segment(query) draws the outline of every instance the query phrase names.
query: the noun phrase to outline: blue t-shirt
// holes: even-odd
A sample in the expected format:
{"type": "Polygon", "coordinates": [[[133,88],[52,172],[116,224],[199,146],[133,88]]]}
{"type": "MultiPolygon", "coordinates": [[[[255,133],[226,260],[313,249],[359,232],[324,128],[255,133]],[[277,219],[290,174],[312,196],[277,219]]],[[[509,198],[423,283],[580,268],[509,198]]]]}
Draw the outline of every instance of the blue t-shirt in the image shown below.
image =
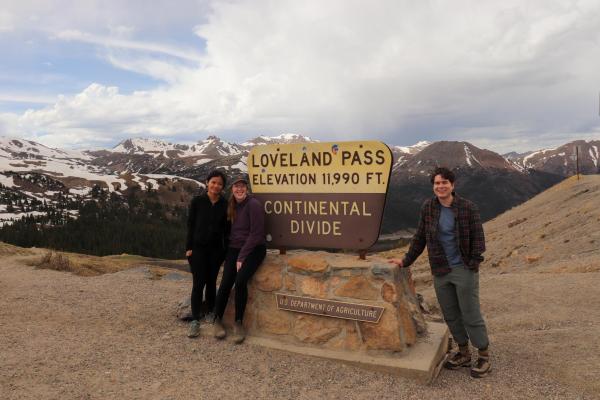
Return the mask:
{"type": "Polygon", "coordinates": [[[455,216],[453,210],[449,207],[441,206],[441,211],[438,226],[438,239],[443,248],[450,267],[463,266],[463,262],[461,257],[455,232],[455,216]]]}

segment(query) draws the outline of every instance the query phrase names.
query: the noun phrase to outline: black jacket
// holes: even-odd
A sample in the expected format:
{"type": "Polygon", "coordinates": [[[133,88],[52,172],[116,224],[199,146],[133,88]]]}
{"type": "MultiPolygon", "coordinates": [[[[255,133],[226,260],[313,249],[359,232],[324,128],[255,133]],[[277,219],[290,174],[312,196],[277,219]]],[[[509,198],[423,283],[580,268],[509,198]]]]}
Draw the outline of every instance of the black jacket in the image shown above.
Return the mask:
{"type": "Polygon", "coordinates": [[[195,248],[211,246],[218,246],[223,250],[227,248],[230,228],[230,224],[227,220],[227,201],[221,197],[214,205],[205,193],[193,198],[190,205],[187,224],[188,228],[186,246],[186,250],[191,250],[195,248]]]}

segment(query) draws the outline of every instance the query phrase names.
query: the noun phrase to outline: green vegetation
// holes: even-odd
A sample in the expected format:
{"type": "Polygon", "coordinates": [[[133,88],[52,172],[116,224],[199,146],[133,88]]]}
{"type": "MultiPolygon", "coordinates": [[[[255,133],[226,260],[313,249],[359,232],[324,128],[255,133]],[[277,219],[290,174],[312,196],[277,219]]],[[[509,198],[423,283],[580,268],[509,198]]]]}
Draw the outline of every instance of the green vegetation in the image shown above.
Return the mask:
{"type": "Polygon", "coordinates": [[[100,256],[125,253],[159,258],[174,259],[182,258],[185,252],[186,218],[186,209],[182,207],[172,207],[161,204],[155,196],[140,197],[139,191],[131,190],[124,197],[95,186],[92,192],[92,200],[76,203],[59,203],[50,209],[42,206],[40,210],[47,211],[45,215],[24,217],[10,225],[0,228],[0,241],[26,247],[43,247],[52,249],[100,256]],[[79,218],[74,218],[69,214],[69,210],[76,210],[79,218]]]}

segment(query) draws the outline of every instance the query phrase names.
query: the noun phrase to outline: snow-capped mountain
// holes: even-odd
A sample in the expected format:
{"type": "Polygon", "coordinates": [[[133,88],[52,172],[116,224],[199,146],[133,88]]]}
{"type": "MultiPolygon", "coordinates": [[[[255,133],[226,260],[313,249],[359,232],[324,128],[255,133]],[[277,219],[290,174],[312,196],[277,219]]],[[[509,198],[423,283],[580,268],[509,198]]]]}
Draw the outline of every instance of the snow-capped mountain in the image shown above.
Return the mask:
{"type": "Polygon", "coordinates": [[[489,150],[479,148],[467,142],[458,142],[440,141],[428,145],[401,164],[401,170],[399,173],[411,175],[418,175],[423,174],[427,175],[437,166],[443,165],[451,169],[463,168],[488,169],[505,169],[513,171],[517,171],[516,167],[502,156],[489,150]]]}
{"type": "Polygon", "coordinates": [[[394,204],[386,208],[383,225],[386,230],[393,231],[398,229],[415,225],[423,200],[432,196],[430,173],[438,166],[445,166],[455,171],[456,177],[455,188],[457,193],[467,197],[479,205],[483,220],[492,218],[504,211],[525,201],[562,179],[561,176],[523,169],[495,152],[479,148],[467,142],[440,141],[432,143],[409,155],[401,163],[397,163],[393,171],[386,204],[394,204]]]}
{"type": "Polygon", "coordinates": [[[111,150],[104,150],[92,152],[95,158],[91,161],[94,165],[106,167],[115,173],[159,173],[184,175],[187,170],[225,158],[232,157],[239,159],[247,155],[248,150],[242,146],[235,143],[226,142],[215,136],[211,136],[192,145],[184,144],[175,144],[155,139],[146,139],[142,138],[128,139],[121,142],[111,150]]]}
{"type": "MultiPolygon", "coordinates": [[[[49,204],[56,204],[66,197],[78,201],[87,201],[94,186],[102,188],[125,200],[134,191],[158,195],[162,203],[183,207],[196,192],[211,169],[220,168],[230,175],[247,171],[247,155],[253,146],[268,144],[317,142],[305,136],[293,134],[284,134],[275,137],[261,136],[240,144],[227,142],[215,136],[211,136],[194,144],[177,144],[155,139],[133,138],[122,141],[112,149],[80,152],[53,149],[33,141],[14,138],[0,138],[0,193],[5,199],[18,193],[34,202],[45,200],[49,204]]],[[[483,218],[490,218],[505,210],[526,200],[571,173],[569,168],[573,146],[579,145],[581,171],[589,173],[599,172],[600,142],[577,141],[558,148],[523,154],[509,154],[502,156],[489,150],[481,149],[467,142],[419,142],[412,146],[389,146],[395,156],[384,221],[385,231],[393,231],[413,225],[422,200],[432,195],[428,175],[439,164],[458,171],[457,191],[466,194],[480,205],[483,218]]],[[[6,205],[2,206],[0,200],[0,220],[5,217],[6,205]]],[[[24,208],[18,213],[38,211],[24,208]]]]}
{"type": "Polygon", "coordinates": [[[425,141],[419,141],[419,142],[412,146],[391,146],[392,152],[397,152],[401,154],[408,154],[413,155],[419,152],[431,144],[431,142],[425,141]]]}
{"type": "Polygon", "coordinates": [[[63,150],[50,148],[34,141],[4,136],[0,136],[0,158],[15,160],[22,160],[33,159],[42,160],[51,158],[55,159],[76,160],[74,159],[85,160],[90,160],[92,157],[84,152],[73,150],[63,150]]]}
{"type": "Polygon", "coordinates": [[[243,143],[240,145],[246,148],[250,148],[257,145],[274,144],[286,144],[303,143],[318,142],[318,140],[315,140],[307,136],[297,134],[287,133],[276,136],[271,137],[267,136],[260,136],[243,143]]]}
{"type": "MultiPolygon", "coordinates": [[[[147,192],[151,190],[158,191],[163,187],[186,187],[193,193],[201,184],[194,180],[167,174],[135,174],[125,170],[118,172],[111,168],[112,160],[106,163],[98,162],[106,154],[113,154],[108,151],[88,152],[54,149],[33,141],[14,138],[0,137],[0,226],[13,220],[28,216],[34,216],[46,213],[61,204],[83,202],[90,199],[94,187],[98,187],[122,197],[129,189],[136,188],[147,192]]],[[[136,157],[136,155],[122,154],[127,157],[136,157]]]]}
{"type": "Polygon", "coordinates": [[[513,161],[518,160],[534,152],[532,151],[528,151],[523,153],[519,153],[514,151],[501,155],[505,158],[510,161],[513,161]]]}
{"type": "Polygon", "coordinates": [[[156,139],[136,138],[126,139],[109,151],[116,153],[124,153],[132,155],[142,155],[146,154],[155,157],[173,158],[196,157],[210,158],[211,159],[232,155],[239,154],[245,151],[244,147],[234,143],[226,142],[215,136],[209,136],[208,138],[192,145],[180,144],[174,144],[156,139]]]}
{"type": "Polygon", "coordinates": [[[183,156],[201,156],[212,159],[241,154],[248,151],[241,145],[224,141],[215,136],[210,136],[206,139],[197,143],[197,144],[190,146],[187,152],[185,152],[183,156]]]}
{"type": "MultiPolygon", "coordinates": [[[[32,141],[18,138],[0,137],[0,225],[8,223],[16,218],[38,214],[42,203],[51,208],[65,202],[77,203],[89,200],[95,187],[106,190],[124,199],[134,190],[139,190],[143,193],[159,193],[162,201],[170,205],[187,206],[190,197],[196,193],[208,171],[218,167],[232,174],[247,171],[246,161],[250,146],[226,142],[215,136],[210,136],[192,145],[172,143],[156,139],[132,138],[124,140],[112,149],[89,151],[75,151],[54,149],[32,141]],[[17,199],[26,206],[12,206],[17,199]],[[11,212],[6,212],[9,205],[11,212]]],[[[264,136],[256,140],[272,143],[313,141],[300,135],[285,134],[272,138],[264,136]]]]}
{"type": "Polygon", "coordinates": [[[58,179],[71,177],[88,181],[103,182],[110,190],[114,190],[115,185],[125,185],[124,181],[113,175],[106,169],[92,164],[93,156],[85,152],[63,150],[50,148],[39,143],[27,140],[12,138],[0,137],[0,172],[27,173],[33,172],[47,175],[58,179]]]}
{"type": "Polygon", "coordinates": [[[246,160],[249,152],[253,146],[264,144],[316,142],[305,136],[294,134],[283,134],[275,137],[261,136],[241,144],[227,142],[215,136],[211,136],[192,145],[170,143],[154,139],[128,139],[122,142],[110,151],[98,151],[93,153],[96,157],[92,162],[96,165],[105,165],[114,172],[157,173],[173,174],[198,179],[202,179],[210,169],[220,168],[233,173],[247,171],[246,160]]]}
{"type": "Polygon", "coordinates": [[[400,168],[411,158],[416,154],[420,152],[431,144],[430,142],[426,141],[421,141],[412,146],[390,146],[393,155],[394,161],[392,169],[394,171],[400,168]]]}
{"type": "Polygon", "coordinates": [[[176,150],[176,146],[171,143],[156,139],[140,138],[130,138],[121,142],[111,150],[112,152],[132,154],[156,153],[157,155],[168,151],[172,151],[176,150]]]}
{"type": "Polygon", "coordinates": [[[538,150],[534,152],[530,152],[513,159],[515,163],[526,169],[533,169],[560,175],[563,176],[569,176],[576,173],[576,148],[578,148],[579,168],[580,173],[589,174],[600,173],[600,140],[593,141],[577,140],[555,148],[538,150]]]}

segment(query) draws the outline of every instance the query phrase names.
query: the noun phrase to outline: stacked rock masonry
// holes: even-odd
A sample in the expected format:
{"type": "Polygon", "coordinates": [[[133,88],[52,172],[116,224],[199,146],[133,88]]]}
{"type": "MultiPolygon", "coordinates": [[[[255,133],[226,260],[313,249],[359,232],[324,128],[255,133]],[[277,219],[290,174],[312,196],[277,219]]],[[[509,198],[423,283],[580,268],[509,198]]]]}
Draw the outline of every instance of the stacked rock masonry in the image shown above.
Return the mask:
{"type": "MultiPolygon", "coordinates": [[[[414,287],[408,270],[401,270],[384,259],[373,257],[362,260],[353,255],[306,251],[293,251],[284,256],[270,251],[263,264],[253,278],[249,286],[249,298],[244,323],[250,336],[270,338],[293,345],[362,353],[397,353],[416,343],[417,336],[425,334],[427,327],[419,307],[414,287]],[[377,323],[352,320],[280,310],[277,306],[275,293],[383,307],[384,311],[377,323]]],[[[230,301],[224,319],[225,325],[231,325],[233,317],[233,301],[230,301]]]]}

